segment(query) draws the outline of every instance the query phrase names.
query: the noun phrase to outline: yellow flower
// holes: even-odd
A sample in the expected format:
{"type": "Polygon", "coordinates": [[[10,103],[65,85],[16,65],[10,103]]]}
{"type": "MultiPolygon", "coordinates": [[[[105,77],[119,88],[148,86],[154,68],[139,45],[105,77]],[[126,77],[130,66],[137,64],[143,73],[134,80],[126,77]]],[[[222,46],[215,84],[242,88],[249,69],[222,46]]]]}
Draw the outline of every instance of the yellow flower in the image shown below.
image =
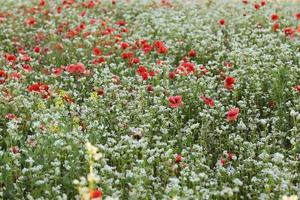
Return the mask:
{"type": "Polygon", "coordinates": [[[58,108],[60,108],[64,106],[64,102],[62,98],[59,98],[55,99],[55,106],[58,108]]]}
{"type": "Polygon", "coordinates": [[[61,89],[62,90],[58,90],[60,91],[58,92],[60,96],[63,96],[67,93],[65,91],[61,89]]]}
{"type": "Polygon", "coordinates": [[[51,125],[50,127],[49,125],[49,129],[52,133],[56,133],[59,132],[59,127],[56,125],[51,125]]]}
{"type": "Polygon", "coordinates": [[[45,103],[43,101],[39,101],[37,104],[38,109],[42,110],[46,109],[45,103]]]}
{"type": "Polygon", "coordinates": [[[98,96],[97,92],[92,92],[90,95],[90,100],[95,101],[97,101],[98,97],[98,96]]]}

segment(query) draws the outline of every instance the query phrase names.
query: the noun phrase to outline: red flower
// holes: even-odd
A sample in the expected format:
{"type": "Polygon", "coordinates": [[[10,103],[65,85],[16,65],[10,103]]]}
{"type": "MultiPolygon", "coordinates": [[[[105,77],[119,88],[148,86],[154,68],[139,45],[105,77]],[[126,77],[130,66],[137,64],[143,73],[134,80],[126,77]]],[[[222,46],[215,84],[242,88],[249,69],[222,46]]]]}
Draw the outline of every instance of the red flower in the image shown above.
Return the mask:
{"type": "Polygon", "coordinates": [[[90,192],[90,198],[93,199],[102,199],[102,195],[103,195],[102,191],[98,189],[96,189],[91,191],[90,192]]]}
{"type": "Polygon", "coordinates": [[[37,23],[35,18],[31,17],[26,20],[26,24],[32,26],[36,25],[36,23],[37,23]]]}
{"type": "Polygon", "coordinates": [[[147,85],[147,90],[149,93],[153,91],[153,89],[152,85],[147,85]]]}
{"type": "Polygon", "coordinates": [[[94,55],[99,56],[102,54],[101,50],[97,47],[96,46],[93,50],[94,55]]]}
{"type": "Polygon", "coordinates": [[[295,17],[297,20],[300,20],[300,12],[296,14],[295,17]]]}
{"type": "Polygon", "coordinates": [[[294,90],[298,92],[300,92],[300,85],[297,85],[293,87],[294,90]]]}
{"type": "Polygon", "coordinates": [[[32,67],[30,65],[26,64],[25,64],[21,67],[23,67],[24,71],[29,72],[33,71],[32,70],[32,67]]]}
{"type": "Polygon", "coordinates": [[[220,25],[225,25],[225,19],[220,19],[219,22],[220,25]]]}
{"type": "Polygon", "coordinates": [[[204,96],[199,97],[204,101],[205,104],[210,106],[212,109],[215,105],[214,100],[211,98],[206,97],[204,96]]]}
{"type": "Polygon", "coordinates": [[[262,0],[261,2],[261,6],[265,6],[266,4],[266,0],[262,0]]]}
{"type": "Polygon", "coordinates": [[[188,54],[189,57],[196,57],[197,54],[195,50],[190,50],[188,54]]]}
{"type": "Polygon", "coordinates": [[[129,46],[130,48],[130,44],[126,42],[122,42],[121,44],[121,48],[124,50],[128,48],[129,46]]]}
{"type": "Polygon", "coordinates": [[[234,156],[235,156],[235,154],[231,152],[228,152],[227,155],[227,159],[230,161],[232,161],[234,156]]]}
{"type": "Polygon", "coordinates": [[[246,4],[248,3],[248,0],[242,0],[243,3],[246,4]]]}
{"type": "Polygon", "coordinates": [[[123,54],[121,55],[123,59],[128,59],[133,57],[133,53],[131,52],[123,52],[125,53],[121,53],[123,54]]]}
{"type": "Polygon", "coordinates": [[[75,64],[72,64],[66,67],[66,71],[72,74],[84,74],[86,71],[86,69],[84,65],[85,64],[79,63],[75,64]]]}
{"type": "Polygon", "coordinates": [[[12,63],[16,62],[17,59],[15,55],[10,54],[6,54],[5,57],[5,58],[8,62],[12,62],[12,63]]]}
{"type": "Polygon", "coordinates": [[[176,75],[176,73],[174,72],[169,72],[169,78],[171,79],[175,79],[176,75]]]}
{"type": "Polygon", "coordinates": [[[46,5],[46,1],[44,0],[40,0],[39,5],[40,6],[42,7],[46,5]]]}
{"type": "Polygon", "coordinates": [[[279,16],[278,15],[274,13],[274,14],[271,15],[272,22],[273,21],[275,21],[279,19],[279,16]]]}
{"type": "Polygon", "coordinates": [[[5,82],[7,78],[7,74],[6,71],[2,70],[0,70],[0,84],[6,83],[5,82]]]}
{"type": "Polygon", "coordinates": [[[181,106],[182,104],[182,96],[170,96],[169,99],[169,104],[171,108],[176,108],[181,106]]]}
{"type": "Polygon", "coordinates": [[[11,113],[9,113],[4,117],[10,120],[15,119],[16,119],[16,118],[15,114],[11,113]]]}
{"type": "Polygon", "coordinates": [[[140,75],[141,77],[142,75],[143,74],[148,73],[148,69],[145,67],[141,65],[140,65],[137,70],[136,73],[140,75]]]}
{"type": "Polygon", "coordinates": [[[18,154],[20,150],[18,146],[13,146],[12,149],[11,149],[13,154],[18,154]]]}
{"type": "Polygon", "coordinates": [[[183,159],[184,158],[180,155],[182,154],[177,154],[175,159],[175,163],[180,163],[183,159]]]}
{"type": "Polygon", "coordinates": [[[37,45],[34,49],[35,54],[36,53],[39,53],[40,51],[40,47],[38,46],[37,45]]]}
{"type": "Polygon", "coordinates": [[[62,74],[63,70],[62,68],[53,68],[52,71],[53,72],[55,76],[60,76],[62,74]]]}
{"type": "Polygon", "coordinates": [[[201,74],[204,75],[208,73],[209,72],[204,66],[200,66],[201,74]]]}
{"type": "Polygon", "coordinates": [[[224,86],[225,86],[226,89],[230,89],[229,90],[234,88],[235,78],[229,76],[227,77],[226,77],[224,86]]]}
{"type": "Polygon", "coordinates": [[[239,112],[239,108],[231,108],[227,113],[227,121],[236,121],[238,117],[239,112]]]}
{"type": "Polygon", "coordinates": [[[292,27],[286,27],[284,30],[284,32],[286,36],[290,36],[290,38],[293,38],[295,33],[294,32],[294,28],[292,27]]]}
{"type": "Polygon", "coordinates": [[[162,54],[166,54],[168,51],[168,49],[167,49],[162,41],[155,41],[154,44],[155,48],[156,46],[157,52],[157,53],[162,54]]]}
{"type": "Polygon", "coordinates": [[[104,89],[102,88],[100,88],[96,90],[98,95],[101,96],[105,95],[104,94],[104,89]]]}
{"type": "Polygon", "coordinates": [[[120,26],[125,26],[126,24],[127,23],[123,20],[120,20],[115,23],[120,26]]]}
{"type": "Polygon", "coordinates": [[[33,92],[41,94],[43,98],[48,98],[50,95],[49,87],[48,85],[41,82],[36,82],[38,83],[32,84],[30,87],[29,85],[27,89],[29,92],[33,92]]]}
{"type": "Polygon", "coordinates": [[[224,166],[226,163],[227,162],[223,159],[221,159],[220,162],[221,166],[224,166]]]}
{"type": "Polygon", "coordinates": [[[140,63],[140,59],[138,58],[132,58],[131,62],[135,64],[136,64],[140,63]]]}
{"type": "Polygon", "coordinates": [[[260,5],[259,4],[255,4],[254,7],[257,11],[260,7],[260,5]]]}
{"type": "Polygon", "coordinates": [[[275,23],[273,26],[273,30],[276,31],[278,31],[279,27],[280,29],[280,24],[279,23],[275,23]]]}

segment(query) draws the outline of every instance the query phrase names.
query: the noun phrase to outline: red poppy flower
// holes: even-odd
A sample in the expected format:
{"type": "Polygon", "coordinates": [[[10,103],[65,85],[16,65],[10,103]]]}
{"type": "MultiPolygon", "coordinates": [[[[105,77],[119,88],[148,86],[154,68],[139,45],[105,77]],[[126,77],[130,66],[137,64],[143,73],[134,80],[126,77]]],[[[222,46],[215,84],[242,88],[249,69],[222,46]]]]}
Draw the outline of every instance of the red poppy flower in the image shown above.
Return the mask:
{"type": "Polygon", "coordinates": [[[125,53],[121,53],[123,54],[121,55],[123,59],[128,59],[133,57],[133,53],[131,52],[123,52],[125,53]]]}
{"type": "Polygon", "coordinates": [[[140,65],[137,70],[136,73],[140,75],[141,77],[142,75],[143,74],[148,72],[148,69],[145,67],[141,65],[140,65]]]}
{"type": "Polygon", "coordinates": [[[239,111],[239,108],[231,108],[227,113],[227,121],[236,121],[238,117],[240,109],[239,111]]]}
{"type": "Polygon", "coordinates": [[[16,115],[12,113],[7,113],[9,114],[6,114],[5,118],[10,120],[15,119],[16,119],[16,115]]]}
{"type": "Polygon", "coordinates": [[[38,93],[44,98],[48,98],[50,95],[49,87],[48,85],[41,82],[37,82],[37,83],[31,85],[27,87],[27,89],[29,92],[33,92],[38,93]]]}
{"type": "Polygon", "coordinates": [[[103,195],[102,191],[98,189],[96,189],[91,191],[90,192],[90,198],[93,199],[102,199],[102,195],[103,195]]]}
{"type": "Polygon", "coordinates": [[[297,20],[300,20],[300,12],[296,14],[295,17],[297,20]]]}
{"type": "Polygon", "coordinates": [[[101,96],[105,95],[104,94],[104,89],[100,88],[96,90],[98,95],[101,96]]]}
{"type": "Polygon", "coordinates": [[[232,161],[235,155],[234,153],[230,152],[228,152],[227,155],[227,159],[230,161],[232,161]]]}
{"type": "Polygon", "coordinates": [[[17,146],[13,146],[11,150],[13,154],[18,154],[20,151],[19,147],[17,146]]]}
{"type": "Polygon", "coordinates": [[[273,26],[273,31],[278,31],[279,27],[280,29],[280,24],[279,23],[275,23],[273,26]]]}
{"type": "Polygon", "coordinates": [[[31,17],[27,19],[26,22],[27,25],[32,26],[36,25],[37,23],[36,19],[32,17],[31,17]]]}
{"type": "Polygon", "coordinates": [[[190,50],[188,54],[189,57],[196,57],[197,54],[195,50],[190,50]]]}
{"type": "Polygon", "coordinates": [[[220,19],[219,22],[220,25],[225,25],[225,19],[220,19]]]}
{"type": "Polygon", "coordinates": [[[153,91],[153,89],[152,85],[147,85],[147,92],[149,92],[149,93],[153,91]]]}
{"type": "Polygon", "coordinates": [[[211,98],[206,97],[204,96],[199,97],[204,101],[205,104],[210,106],[212,109],[215,105],[214,100],[211,98]]]}
{"type": "Polygon", "coordinates": [[[66,71],[72,74],[84,74],[86,71],[86,69],[84,65],[85,64],[79,63],[75,64],[72,64],[66,67],[66,71]]]}
{"type": "Polygon", "coordinates": [[[7,78],[7,74],[6,71],[2,70],[0,70],[0,84],[6,83],[5,82],[7,78]]]}
{"type": "Polygon", "coordinates": [[[126,49],[131,46],[130,45],[130,44],[126,42],[122,42],[120,46],[121,46],[121,49],[125,50],[126,49]]]}
{"type": "Polygon", "coordinates": [[[25,63],[22,67],[26,73],[27,71],[28,73],[32,71],[32,67],[30,65],[26,64],[25,63]]]}
{"type": "Polygon", "coordinates": [[[176,73],[174,72],[169,72],[169,78],[171,79],[175,79],[176,75],[176,73]]]}
{"type": "Polygon", "coordinates": [[[254,7],[257,11],[260,7],[260,5],[258,4],[254,4],[254,7]]]}
{"type": "Polygon", "coordinates": [[[154,44],[155,48],[156,47],[158,55],[159,54],[166,54],[168,51],[168,49],[167,49],[162,41],[155,41],[154,44]]]}
{"type": "Polygon", "coordinates": [[[205,66],[200,66],[201,74],[204,75],[208,73],[209,72],[208,69],[205,68],[205,66]]]}
{"type": "Polygon", "coordinates": [[[291,37],[289,38],[293,38],[295,33],[294,28],[292,27],[286,27],[284,30],[285,35],[291,37]]]}
{"type": "Polygon", "coordinates": [[[271,20],[274,21],[278,20],[279,19],[279,15],[278,15],[274,13],[274,14],[271,15],[271,20]]]}
{"type": "Polygon", "coordinates": [[[11,54],[7,54],[6,53],[5,58],[8,62],[12,62],[12,63],[16,62],[17,59],[15,55],[11,54]]]}
{"type": "Polygon", "coordinates": [[[246,4],[248,3],[248,0],[242,0],[243,3],[246,4]]]}
{"type": "Polygon", "coordinates": [[[261,6],[265,6],[266,4],[266,0],[262,0],[261,2],[261,6]]]}
{"type": "Polygon", "coordinates": [[[220,161],[221,166],[224,166],[226,164],[226,160],[222,159],[220,161]]]}
{"type": "Polygon", "coordinates": [[[171,108],[176,108],[181,106],[182,104],[182,96],[170,96],[169,99],[169,104],[171,108]]]}
{"type": "Polygon", "coordinates": [[[234,78],[230,76],[226,77],[224,85],[226,89],[230,89],[229,90],[234,88],[235,78],[234,78]]]}
{"type": "Polygon", "coordinates": [[[99,56],[102,54],[101,50],[97,47],[96,46],[93,50],[94,55],[99,56]]]}
{"type": "Polygon", "coordinates": [[[58,6],[56,10],[56,11],[59,15],[62,11],[62,6],[58,6]]]}
{"type": "Polygon", "coordinates": [[[182,162],[183,158],[181,155],[182,154],[177,154],[175,159],[175,163],[179,163],[182,162]]]}
{"type": "Polygon", "coordinates": [[[300,92],[300,85],[297,85],[293,87],[293,91],[294,90],[298,92],[300,92]]]}
{"type": "Polygon", "coordinates": [[[140,59],[138,58],[132,58],[131,62],[132,60],[132,63],[136,64],[140,63],[140,59]]]}
{"type": "Polygon", "coordinates": [[[123,20],[120,20],[115,23],[120,26],[125,26],[126,24],[127,23],[123,20]]]}
{"type": "Polygon", "coordinates": [[[62,68],[53,68],[52,71],[55,76],[60,76],[62,74],[63,70],[62,68]]]}
{"type": "Polygon", "coordinates": [[[36,53],[39,53],[40,51],[40,47],[38,46],[37,45],[34,49],[35,54],[36,53]]]}

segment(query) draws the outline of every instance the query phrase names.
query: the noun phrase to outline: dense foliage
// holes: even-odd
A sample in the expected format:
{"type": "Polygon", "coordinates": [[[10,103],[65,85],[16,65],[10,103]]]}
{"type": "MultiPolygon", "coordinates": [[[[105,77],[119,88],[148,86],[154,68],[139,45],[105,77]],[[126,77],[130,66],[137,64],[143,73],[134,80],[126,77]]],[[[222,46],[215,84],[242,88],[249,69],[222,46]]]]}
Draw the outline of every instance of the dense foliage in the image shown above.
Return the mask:
{"type": "Polygon", "coordinates": [[[8,1],[0,0],[0,199],[214,199],[296,199],[300,194],[300,3],[243,0],[235,1],[173,1],[69,0],[53,1],[44,0],[8,1]]]}

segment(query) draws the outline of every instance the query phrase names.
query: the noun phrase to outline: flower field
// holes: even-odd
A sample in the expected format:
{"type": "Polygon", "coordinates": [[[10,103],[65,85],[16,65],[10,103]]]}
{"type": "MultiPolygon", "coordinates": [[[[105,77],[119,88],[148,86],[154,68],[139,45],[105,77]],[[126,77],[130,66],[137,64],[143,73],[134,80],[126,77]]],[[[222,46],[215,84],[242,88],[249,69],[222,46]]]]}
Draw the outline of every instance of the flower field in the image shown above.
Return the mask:
{"type": "Polygon", "coordinates": [[[71,199],[86,200],[119,199],[139,200],[144,199],[225,199],[296,200],[300,195],[300,1],[232,0],[173,1],[169,0],[153,1],[131,0],[20,0],[11,1],[0,0],[0,199],[9,200],[42,200],[51,199],[64,200],[71,199]]]}

